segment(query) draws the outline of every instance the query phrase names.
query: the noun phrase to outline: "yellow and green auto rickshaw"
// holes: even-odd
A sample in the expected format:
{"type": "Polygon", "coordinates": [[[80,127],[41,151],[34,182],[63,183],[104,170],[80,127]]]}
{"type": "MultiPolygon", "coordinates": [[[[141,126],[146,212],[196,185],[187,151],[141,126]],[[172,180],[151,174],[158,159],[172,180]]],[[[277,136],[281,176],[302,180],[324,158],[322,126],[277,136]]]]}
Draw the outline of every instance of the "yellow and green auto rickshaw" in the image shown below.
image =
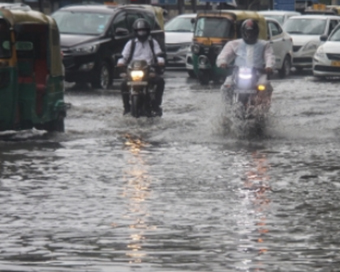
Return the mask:
{"type": "Polygon", "coordinates": [[[58,28],[55,22],[51,17],[39,12],[30,10],[29,11],[0,9],[0,131],[9,130],[19,130],[35,128],[50,131],[64,132],[64,119],[66,115],[66,106],[64,102],[64,89],[63,70],[58,28]]]}
{"type": "Polygon", "coordinates": [[[197,14],[194,31],[193,42],[191,48],[193,69],[196,76],[201,84],[206,84],[210,81],[217,83],[228,75],[229,71],[227,70],[216,67],[216,58],[226,43],[231,40],[241,38],[240,27],[244,20],[249,19],[254,19],[258,22],[260,30],[259,38],[267,40],[268,39],[266,22],[264,17],[255,11],[233,10],[217,10],[215,11],[206,11],[197,14]]]}

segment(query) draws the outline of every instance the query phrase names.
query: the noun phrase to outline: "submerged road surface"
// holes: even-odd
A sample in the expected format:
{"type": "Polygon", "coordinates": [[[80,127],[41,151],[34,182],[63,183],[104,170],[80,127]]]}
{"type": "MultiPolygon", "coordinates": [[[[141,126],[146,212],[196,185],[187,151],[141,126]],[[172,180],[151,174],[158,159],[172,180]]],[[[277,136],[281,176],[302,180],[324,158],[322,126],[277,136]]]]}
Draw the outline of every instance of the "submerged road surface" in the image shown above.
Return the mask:
{"type": "Polygon", "coordinates": [[[0,181],[0,271],[96,272],[129,271],[157,272],[162,271],[268,271],[340,271],[340,207],[340,162],[340,109],[339,80],[316,81],[308,73],[283,80],[273,79],[274,92],[271,110],[265,134],[260,137],[248,138],[236,138],[224,113],[218,86],[201,87],[193,80],[187,79],[185,72],[167,71],[162,118],[136,120],[130,116],[122,116],[122,105],[117,82],[111,90],[67,89],[65,101],[71,104],[66,121],[66,132],[62,134],[49,134],[35,130],[3,135],[0,145],[1,172],[0,181]]]}

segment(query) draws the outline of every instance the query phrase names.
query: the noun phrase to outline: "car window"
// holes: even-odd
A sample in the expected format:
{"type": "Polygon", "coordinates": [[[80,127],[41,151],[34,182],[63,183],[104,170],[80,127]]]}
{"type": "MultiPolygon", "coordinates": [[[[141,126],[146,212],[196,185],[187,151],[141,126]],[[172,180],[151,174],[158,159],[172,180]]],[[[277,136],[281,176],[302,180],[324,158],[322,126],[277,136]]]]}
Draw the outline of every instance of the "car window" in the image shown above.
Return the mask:
{"type": "Polygon", "coordinates": [[[323,19],[311,18],[296,18],[292,17],[286,21],[284,25],[284,29],[290,34],[309,35],[321,35],[325,33],[325,30],[327,21],[323,19]]]}
{"type": "Polygon", "coordinates": [[[276,19],[280,24],[283,24],[284,20],[284,16],[280,15],[268,15],[266,14],[263,16],[276,19]]]}
{"type": "Polygon", "coordinates": [[[331,20],[330,23],[328,34],[328,35],[331,34],[331,33],[333,30],[337,25],[338,24],[338,20],[331,20]]]}
{"type": "Polygon", "coordinates": [[[192,18],[175,17],[175,18],[168,22],[165,26],[165,31],[168,32],[193,32],[194,28],[194,22],[192,22],[192,18]]]}
{"type": "Polygon", "coordinates": [[[269,22],[269,27],[271,31],[271,35],[274,36],[280,35],[282,33],[282,29],[281,28],[277,23],[273,22],[269,22]]]}
{"type": "Polygon", "coordinates": [[[149,22],[150,26],[152,30],[160,30],[161,28],[156,19],[156,17],[153,13],[149,12],[143,12],[139,13],[139,16],[149,22]]]}
{"type": "Polygon", "coordinates": [[[109,14],[92,13],[82,12],[58,11],[52,15],[58,26],[60,34],[68,34],[91,35],[98,35],[102,33],[105,29],[107,25],[110,18],[109,14]]]}
{"type": "Polygon", "coordinates": [[[332,34],[329,38],[329,41],[334,41],[339,42],[340,40],[340,28],[338,27],[332,34]]]}
{"type": "Polygon", "coordinates": [[[114,18],[113,23],[113,27],[115,31],[117,28],[121,28],[128,29],[128,25],[127,21],[126,14],[125,12],[122,12],[120,13],[114,18]]]}
{"type": "Polygon", "coordinates": [[[127,13],[126,18],[127,28],[131,33],[133,30],[133,25],[135,21],[136,20],[140,18],[141,18],[138,14],[134,13],[127,13]]]}

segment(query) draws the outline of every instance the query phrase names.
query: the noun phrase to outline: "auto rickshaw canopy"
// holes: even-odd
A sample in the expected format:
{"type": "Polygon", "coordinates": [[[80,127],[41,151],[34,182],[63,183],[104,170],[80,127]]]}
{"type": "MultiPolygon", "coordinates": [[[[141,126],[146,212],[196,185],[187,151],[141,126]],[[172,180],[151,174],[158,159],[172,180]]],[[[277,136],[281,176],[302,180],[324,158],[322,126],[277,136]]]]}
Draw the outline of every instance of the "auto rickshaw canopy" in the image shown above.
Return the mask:
{"type": "MultiPolygon", "coordinates": [[[[48,28],[48,48],[47,52],[46,59],[49,65],[49,71],[52,76],[58,76],[63,74],[62,64],[61,57],[61,52],[59,39],[59,32],[55,20],[51,17],[40,12],[31,10],[27,11],[21,10],[9,10],[0,8],[0,19],[5,19],[16,32],[21,26],[30,25],[46,25],[48,28]]],[[[29,29],[32,31],[32,28],[29,29]]]]}
{"type": "Polygon", "coordinates": [[[243,21],[247,19],[254,19],[258,23],[260,31],[259,34],[259,38],[261,39],[268,40],[267,30],[267,26],[266,21],[263,15],[260,14],[255,11],[239,10],[217,10],[213,11],[207,11],[199,12],[196,19],[197,21],[202,17],[213,17],[217,18],[219,17],[223,18],[223,17],[233,21],[237,24],[235,24],[236,29],[236,33],[239,33],[239,29],[243,21]]]}

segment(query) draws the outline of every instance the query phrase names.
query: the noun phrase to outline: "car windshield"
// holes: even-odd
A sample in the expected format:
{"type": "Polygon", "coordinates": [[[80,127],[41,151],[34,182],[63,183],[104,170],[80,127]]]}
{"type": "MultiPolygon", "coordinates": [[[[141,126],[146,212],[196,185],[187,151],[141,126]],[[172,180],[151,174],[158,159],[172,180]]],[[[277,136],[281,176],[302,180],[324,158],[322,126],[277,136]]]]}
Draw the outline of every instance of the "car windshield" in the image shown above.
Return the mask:
{"type": "Polygon", "coordinates": [[[57,11],[52,16],[55,20],[58,26],[60,34],[69,34],[90,35],[98,35],[102,33],[105,29],[111,15],[107,14],[81,12],[57,11]]]}
{"type": "Polygon", "coordinates": [[[340,28],[337,28],[332,34],[329,38],[329,41],[335,41],[339,42],[340,40],[340,28]]]}
{"type": "Polygon", "coordinates": [[[223,18],[203,17],[198,19],[194,35],[200,37],[208,37],[225,38],[230,37],[233,35],[232,30],[232,23],[229,19],[223,18]]]}
{"type": "Polygon", "coordinates": [[[286,21],[283,27],[289,34],[310,35],[320,35],[324,34],[326,26],[326,20],[322,19],[311,18],[305,19],[307,18],[297,18],[295,19],[291,18],[286,21]]]}
{"type": "Polygon", "coordinates": [[[284,16],[280,15],[264,14],[265,17],[267,17],[275,19],[282,25],[284,22],[284,16]]]}
{"type": "Polygon", "coordinates": [[[166,24],[164,28],[166,32],[193,32],[194,26],[194,18],[177,17],[171,20],[167,23],[166,24]]]}

